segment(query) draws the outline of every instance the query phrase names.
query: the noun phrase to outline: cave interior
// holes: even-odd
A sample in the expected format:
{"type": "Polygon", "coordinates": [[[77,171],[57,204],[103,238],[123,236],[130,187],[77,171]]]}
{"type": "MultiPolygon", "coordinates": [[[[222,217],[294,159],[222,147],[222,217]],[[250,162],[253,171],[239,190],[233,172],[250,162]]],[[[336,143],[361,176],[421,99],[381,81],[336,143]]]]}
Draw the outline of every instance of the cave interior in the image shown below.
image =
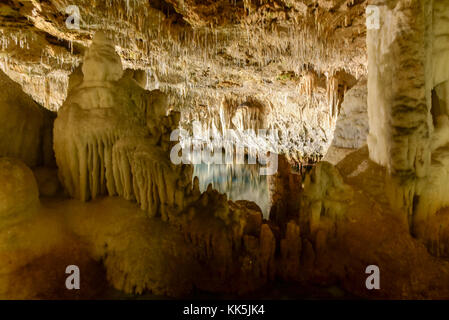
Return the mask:
{"type": "Polygon", "coordinates": [[[117,299],[156,298],[347,299],[449,299],[449,2],[443,0],[4,0],[0,1],[0,299],[117,299]],[[81,274],[81,279],[70,278],[72,272],[81,274]],[[372,279],[369,269],[381,276],[372,279]]]}

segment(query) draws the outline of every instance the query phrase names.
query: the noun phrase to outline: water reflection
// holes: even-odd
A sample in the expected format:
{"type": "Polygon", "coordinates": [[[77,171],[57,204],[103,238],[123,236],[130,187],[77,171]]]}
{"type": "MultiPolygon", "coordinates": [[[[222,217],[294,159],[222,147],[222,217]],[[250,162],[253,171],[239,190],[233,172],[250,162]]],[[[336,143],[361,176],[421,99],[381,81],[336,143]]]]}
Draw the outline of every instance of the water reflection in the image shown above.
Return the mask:
{"type": "Polygon", "coordinates": [[[234,201],[239,200],[246,200],[255,202],[261,209],[264,217],[268,218],[270,207],[270,201],[268,183],[268,176],[263,176],[259,174],[260,164],[208,164],[203,163],[194,165],[194,170],[193,177],[197,176],[199,180],[199,185],[202,192],[206,190],[210,182],[214,188],[221,193],[225,193],[229,199],[234,201]]]}

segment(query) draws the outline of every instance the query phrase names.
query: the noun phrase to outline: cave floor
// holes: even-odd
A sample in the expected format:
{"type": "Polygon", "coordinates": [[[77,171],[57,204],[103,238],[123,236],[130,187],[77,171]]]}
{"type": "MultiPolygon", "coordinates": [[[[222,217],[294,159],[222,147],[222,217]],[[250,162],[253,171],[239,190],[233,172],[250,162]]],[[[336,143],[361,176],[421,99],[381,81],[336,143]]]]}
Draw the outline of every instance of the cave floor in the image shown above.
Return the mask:
{"type": "Polygon", "coordinates": [[[389,208],[386,198],[385,180],[379,168],[367,159],[367,150],[362,149],[347,156],[337,166],[344,180],[354,191],[353,199],[334,235],[329,235],[325,246],[315,249],[315,257],[312,265],[300,267],[304,282],[273,282],[244,296],[199,292],[184,286],[181,280],[178,293],[161,291],[149,294],[142,290],[143,295],[129,295],[111,288],[121,288],[128,292],[138,291],[122,279],[131,279],[130,283],[140,283],[141,278],[150,283],[157,281],[174,281],[170,277],[175,276],[182,280],[183,274],[179,267],[189,250],[184,238],[176,228],[158,218],[149,218],[135,203],[116,197],[106,197],[87,202],[70,199],[63,196],[41,198],[40,208],[24,221],[0,234],[0,243],[5,244],[6,259],[14,265],[14,273],[5,276],[7,269],[0,273],[0,281],[9,282],[9,292],[1,294],[6,297],[74,299],[165,299],[169,296],[185,297],[191,299],[201,298],[224,299],[246,298],[251,299],[343,299],[356,297],[369,298],[449,298],[449,261],[430,255],[424,244],[411,236],[405,219],[389,208]],[[365,268],[372,264],[378,265],[381,271],[381,289],[376,292],[368,292],[365,286],[365,268]],[[65,268],[69,265],[78,265],[81,272],[81,290],[71,291],[65,288],[65,268]]]}
{"type": "MultiPolygon", "coordinates": [[[[120,244],[128,241],[133,234],[141,234],[142,228],[152,236],[155,247],[168,240],[178,240],[168,235],[173,232],[169,226],[158,218],[149,218],[133,203],[117,197],[100,198],[86,203],[60,196],[58,197],[42,197],[40,210],[27,221],[27,227],[21,227],[17,237],[27,239],[28,250],[34,252],[33,257],[27,260],[11,280],[17,282],[15,296],[30,297],[41,299],[111,299],[150,300],[173,299],[168,296],[145,292],[139,295],[125,293],[114,288],[108,280],[107,272],[103,264],[105,254],[102,242],[112,243],[117,248],[109,248],[111,254],[124,248],[120,244]],[[65,288],[65,265],[79,265],[81,276],[81,289],[70,291],[65,288]]],[[[343,299],[354,297],[337,287],[306,286],[287,282],[275,281],[250,293],[240,295],[211,293],[194,290],[191,294],[179,296],[186,299],[280,299],[343,299]]],[[[130,240],[138,241],[138,237],[130,240]]]]}

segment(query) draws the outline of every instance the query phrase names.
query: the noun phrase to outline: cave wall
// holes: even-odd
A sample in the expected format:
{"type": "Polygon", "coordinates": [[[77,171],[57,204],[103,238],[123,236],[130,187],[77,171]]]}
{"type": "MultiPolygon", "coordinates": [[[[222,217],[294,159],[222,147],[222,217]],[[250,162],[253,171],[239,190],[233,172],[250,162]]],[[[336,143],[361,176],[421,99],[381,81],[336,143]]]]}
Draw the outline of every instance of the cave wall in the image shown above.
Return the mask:
{"type": "Polygon", "coordinates": [[[29,167],[46,166],[54,166],[55,162],[53,150],[53,137],[52,130],[55,114],[39,105],[23,92],[21,86],[10,79],[7,75],[0,71],[0,85],[2,88],[2,94],[0,98],[0,157],[12,157],[20,159],[29,167]]]}
{"type": "Polygon", "coordinates": [[[344,97],[335,127],[333,135],[332,146],[342,148],[357,149],[365,145],[369,129],[367,109],[367,82],[366,78],[361,78],[354,87],[347,91],[344,97]]]}

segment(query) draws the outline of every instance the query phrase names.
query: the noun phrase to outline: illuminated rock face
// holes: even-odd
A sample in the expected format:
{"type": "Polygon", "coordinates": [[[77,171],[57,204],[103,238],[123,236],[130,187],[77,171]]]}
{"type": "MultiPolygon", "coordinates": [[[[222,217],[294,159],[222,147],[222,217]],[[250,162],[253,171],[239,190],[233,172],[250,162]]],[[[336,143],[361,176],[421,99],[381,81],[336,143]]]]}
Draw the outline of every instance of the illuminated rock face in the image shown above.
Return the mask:
{"type": "Polygon", "coordinates": [[[121,83],[117,81],[121,78],[121,63],[113,47],[100,32],[86,55],[87,64],[83,65],[84,79],[79,85],[72,89],[55,122],[55,152],[62,182],[70,195],[82,200],[87,200],[106,193],[113,195],[117,193],[114,180],[112,161],[112,150],[114,143],[126,134],[130,135],[143,136],[145,132],[144,122],[138,120],[139,114],[143,120],[146,109],[145,91],[130,81],[121,83]],[[126,93],[130,87],[136,91],[130,98],[126,93]]]}
{"type": "Polygon", "coordinates": [[[174,205],[174,190],[165,188],[164,179],[171,181],[166,185],[175,186],[177,182],[170,177],[176,177],[167,155],[163,153],[168,147],[167,135],[177,124],[175,114],[166,118],[167,104],[163,94],[158,91],[150,92],[143,89],[131,78],[123,76],[121,62],[111,42],[99,31],[88,51],[82,67],[83,77],[82,81],[75,81],[67,99],[59,112],[55,125],[55,149],[62,182],[70,195],[84,201],[95,198],[99,195],[120,195],[129,200],[136,200],[154,216],[166,204],[170,206],[174,205]]]}
{"type": "MultiPolygon", "coordinates": [[[[367,38],[368,60],[368,111],[370,132],[368,138],[368,145],[370,152],[370,158],[376,162],[387,167],[390,172],[400,175],[405,179],[423,176],[429,163],[428,151],[430,127],[429,118],[430,106],[426,92],[425,66],[426,58],[424,44],[426,40],[425,30],[426,22],[425,12],[415,0],[406,5],[404,1],[395,1],[395,5],[387,6],[379,5],[382,21],[380,30],[368,30],[367,38]],[[406,65],[411,67],[401,67],[406,65]]],[[[409,199],[403,199],[410,205],[409,199]]]]}
{"type": "Polygon", "coordinates": [[[387,168],[392,178],[390,196],[393,207],[404,211],[408,219],[411,232],[426,242],[430,250],[437,255],[447,255],[445,232],[434,232],[434,225],[446,225],[446,214],[436,214],[440,209],[449,205],[447,198],[447,190],[449,155],[447,151],[448,145],[448,130],[447,85],[449,77],[447,62],[449,55],[447,20],[449,9],[447,2],[441,1],[426,1],[421,5],[417,0],[406,4],[405,1],[395,1],[395,5],[387,6],[379,5],[382,22],[380,30],[368,30],[367,41],[369,66],[368,75],[368,111],[370,132],[368,138],[368,145],[371,159],[387,168]]]}
{"type": "Polygon", "coordinates": [[[334,137],[332,142],[332,146],[344,148],[358,149],[359,148],[366,144],[366,139],[368,132],[367,96],[367,79],[361,78],[358,83],[345,94],[338,117],[334,133],[334,137]]]}
{"type": "Polygon", "coordinates": [[[40,106],[27,95],[23,93],[21,86],[10,79],[0,70],[0,84],[2,91],[0,98],[0,157],[14,157],[20,159],[31,167],[54,164],[54,157],[52,147],[52,129],[54,114],[40,106]]]}
{"type": "Polygon", "coordinates": [[[93,43],[84,58],[82,69],[84,81],[88,82],[92,81],[105,82],[117,81],[123,77],[123,70],[121,60],[115,50],[113,43],[109,40],[107,38],[103,32],[97,32],[93,40],[93,43]]]}
{"type": "Polygon", "coordinates": [[[368,30],[367,41],[369,66],[368,77],[368,111],[370,132],[367,140],[371,159],[376,162],[386,167],[397,182],[397,187],[391,194],[393,206],[404,209],[412,224],[414,194],[419,193],[416,181],[426,177],[430,162],[430,152],[429,148],[432,129],[430,113],[430,92],[431,84],[427,82],[425,70],[429,65],[431,54],[427,55],[425,47],[430,35],[426,31],[426,9],[414,1],[407,4],[403,1],[395,1],[395,6],[379,6],[380,14],[383,21],[379,30],[368,30]]]}

